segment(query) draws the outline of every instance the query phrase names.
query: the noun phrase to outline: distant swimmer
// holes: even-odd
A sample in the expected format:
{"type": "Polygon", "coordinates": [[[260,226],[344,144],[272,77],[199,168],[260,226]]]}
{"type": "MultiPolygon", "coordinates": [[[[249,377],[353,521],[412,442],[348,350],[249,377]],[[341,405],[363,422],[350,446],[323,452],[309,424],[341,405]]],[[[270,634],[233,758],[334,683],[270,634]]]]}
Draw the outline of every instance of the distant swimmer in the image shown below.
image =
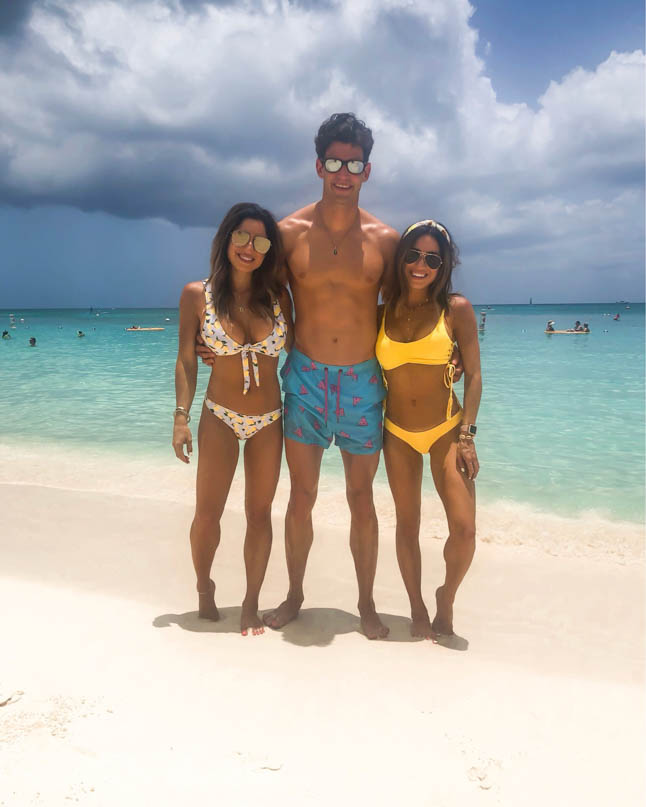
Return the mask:
{"type": "Polygon", "coordinates": [[[582,327],[583,332],[587,333],[591,332],[590,331],[588,323],[583,323],[583,329],[582,327]]]}
{"type": "Polygon", "coordinates": [[[37,343],[36,342],[36,338],[34,337],[30,337],[29,341],[29,345],[32,347],[35,347],[37,343]]]}
{"type": "Polygon", "coordinates": [[[5,329],[2,333],[2,339],[10,339],[12,338],[8,331],[6,330],[5,329]]]}
{"type": "Polygon", "coordinates": [[[79,330],[77,332],[77,336],[78,338],[82,338],[85,337],[85,333],[83,331],[79,330]]]}
{"type": "Polygon", "coordinates": [[[583,330],[583,327],[580,321],[577,320],[575,323],[573,331],[579,331],[583,330]]]}
{"type": "Polygon", "coordinates": [[[616,313],[614,317],[613,318],[614,321],[619,321],[620,319],[620,313],[616,313]]]}
{"type": "Polygon", "coordinates": [[[551,320],[549,320],[546,325],[546,329],[545,327],[546,332],[553,332],[554,330],[555,321],[551,320]]]}

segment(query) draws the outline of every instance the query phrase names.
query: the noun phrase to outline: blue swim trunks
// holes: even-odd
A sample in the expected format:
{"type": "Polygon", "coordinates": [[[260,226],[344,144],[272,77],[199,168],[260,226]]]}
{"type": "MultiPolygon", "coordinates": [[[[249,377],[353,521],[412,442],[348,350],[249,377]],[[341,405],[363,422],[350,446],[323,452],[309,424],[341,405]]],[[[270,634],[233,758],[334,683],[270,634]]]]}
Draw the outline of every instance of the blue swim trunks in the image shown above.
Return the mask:
{"type": "Polygon", "coordinates": [[[380,366],[375,358],[353,365],[327,365],[314,361],[298,350],[292,349],[281,371],[284,400],[284,436],[305,444],[327,447],[334,441],[338,447],[352,454],[369,454],[382,449],[382,402],[386,395],[380,366]]]}

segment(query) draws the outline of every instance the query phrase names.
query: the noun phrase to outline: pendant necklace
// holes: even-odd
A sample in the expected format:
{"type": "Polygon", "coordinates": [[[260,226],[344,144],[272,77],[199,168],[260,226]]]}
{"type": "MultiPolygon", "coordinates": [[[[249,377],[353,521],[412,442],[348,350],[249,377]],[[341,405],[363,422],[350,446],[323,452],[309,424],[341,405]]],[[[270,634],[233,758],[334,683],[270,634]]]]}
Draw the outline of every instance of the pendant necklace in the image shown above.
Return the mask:
{"type": "Polygon", "coordinates": [[[405,334],[407,342],[413,341],[413,334],[420,319],[416,318],[412,321],[414,314],[422,309],[431,302],[428,298],[420,303],[413,306],[409,306],[404,304],[406,309],[405,313],[406,319],[403,325],[403,333],[405,334]]]}
{"type": "Polygon", "coordinates": [[[326,232],[332,244],[333,248],[333,255],[336,256],[338,255],[338,251],[341,245],[349,233],[355,225],[356,221],[359,217],[359,212],[358,210],[355,218],[348,229],[344,232],[340,240],[336,243],[330,231],[325,224],[321,214],[321,223],[323,228],[326,232]]]}
{"type": "Polygon", "coordinates": [[[406,303],[404,305],[407,311],[407,322],[411,322],[411,314],[422,308],[427,305],[431,301],[427,297],[424,301],[413,306],[411,306],[406,303]]]}
{"type": "Polygon", "coordinates": [[[235,300],[235,294],[234,296],[234,303],[238,310],[242,313],[246,310],[247,306],[235,300]]]}

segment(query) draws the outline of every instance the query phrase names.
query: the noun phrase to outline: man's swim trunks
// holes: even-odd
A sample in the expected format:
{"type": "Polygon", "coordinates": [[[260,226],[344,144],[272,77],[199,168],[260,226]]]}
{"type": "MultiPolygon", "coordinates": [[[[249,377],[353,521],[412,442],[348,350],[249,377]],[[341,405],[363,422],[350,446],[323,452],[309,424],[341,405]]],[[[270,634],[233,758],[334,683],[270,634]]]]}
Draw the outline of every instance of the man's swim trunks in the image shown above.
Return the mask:
{"type": "Polygon", "coordinates": [[[284,394],[284,433],[287,438],[306,444],[328,447],[334,439],[336,445],[352,454],[370,454],[382,448],[382,403],[386,393],[383,383],[381,369],[375,358],[353,365],[328,365],[315,361],[293,348],[281,370],[284,394]]]}

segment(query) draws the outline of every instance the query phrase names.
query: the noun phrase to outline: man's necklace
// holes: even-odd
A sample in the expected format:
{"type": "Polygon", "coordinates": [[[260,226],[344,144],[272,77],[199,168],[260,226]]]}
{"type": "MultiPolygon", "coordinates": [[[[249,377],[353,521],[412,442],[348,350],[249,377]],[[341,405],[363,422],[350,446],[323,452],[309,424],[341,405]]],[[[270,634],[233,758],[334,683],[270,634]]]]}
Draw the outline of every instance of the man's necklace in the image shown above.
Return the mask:
{"type": "Polygon", "coordinates": [[[349,233],[353,228],[356,222],[359,217],[359,212],[358,210],[355,218],[348,229],[344,232],[341,239],[336,243],[330,231],[325,224],[321,215],[321,225],[327,234],[333,247],[333,255],[336,256],[338,255],[338,251],[341,245],[349,233]]]}

